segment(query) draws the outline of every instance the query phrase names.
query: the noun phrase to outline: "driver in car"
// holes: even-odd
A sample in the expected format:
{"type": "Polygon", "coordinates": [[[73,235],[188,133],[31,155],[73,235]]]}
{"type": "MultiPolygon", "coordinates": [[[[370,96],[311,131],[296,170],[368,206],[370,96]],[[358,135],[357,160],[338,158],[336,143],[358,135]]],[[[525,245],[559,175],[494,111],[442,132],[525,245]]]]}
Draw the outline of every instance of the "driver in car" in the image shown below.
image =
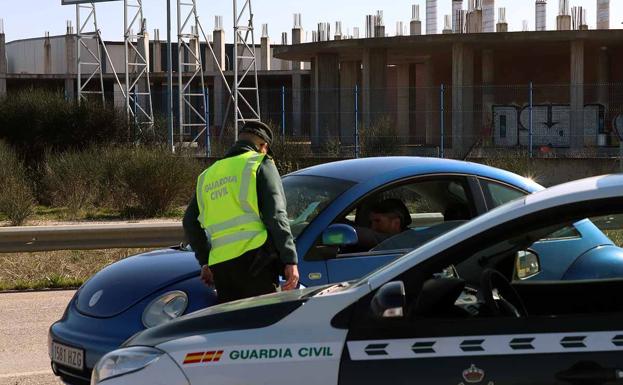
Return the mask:
{"type": "Polygon", "coordinates": [[[370,223],[370,227],[356,227],[359,240],[356,248],[368,251],[373,248],[383,241],[391,237],[401,233],[409,229],[409,226],[412,222],[410,212],[401,200],[392,198],[380,201],[372,205],[369,217],[370,223]]]}

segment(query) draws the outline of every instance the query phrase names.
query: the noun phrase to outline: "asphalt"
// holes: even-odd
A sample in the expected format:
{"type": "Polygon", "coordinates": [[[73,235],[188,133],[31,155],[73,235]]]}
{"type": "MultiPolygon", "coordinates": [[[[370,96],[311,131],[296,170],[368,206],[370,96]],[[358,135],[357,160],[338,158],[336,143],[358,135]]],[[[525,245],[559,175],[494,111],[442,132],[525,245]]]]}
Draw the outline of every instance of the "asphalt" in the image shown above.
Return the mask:
{"type": "Polygon", "coordinates": [[[47,332],[50,325],[61,317],[66,306],[75,291],[51,291],[49,292],[6,293],[0,294],[0,385],[56,385],[61,384],[51,372],[47,349],[47,332]]]}

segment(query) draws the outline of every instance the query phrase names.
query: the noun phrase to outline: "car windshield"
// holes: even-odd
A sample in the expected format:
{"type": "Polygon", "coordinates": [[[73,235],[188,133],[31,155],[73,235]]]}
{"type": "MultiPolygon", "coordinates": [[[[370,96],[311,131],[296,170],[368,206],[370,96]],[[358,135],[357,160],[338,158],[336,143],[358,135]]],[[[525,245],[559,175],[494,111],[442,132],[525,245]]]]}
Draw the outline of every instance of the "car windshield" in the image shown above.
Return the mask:
{"type": "Polygon", "coordinates": [[[295,238],[299,236],[311,221],[325,208],[340,195],[354,184],[354,182],[332,178],[304,175],[294,175],[283,178],[283,184],[287,201],[287,211],[292,233],[295,238]]]}

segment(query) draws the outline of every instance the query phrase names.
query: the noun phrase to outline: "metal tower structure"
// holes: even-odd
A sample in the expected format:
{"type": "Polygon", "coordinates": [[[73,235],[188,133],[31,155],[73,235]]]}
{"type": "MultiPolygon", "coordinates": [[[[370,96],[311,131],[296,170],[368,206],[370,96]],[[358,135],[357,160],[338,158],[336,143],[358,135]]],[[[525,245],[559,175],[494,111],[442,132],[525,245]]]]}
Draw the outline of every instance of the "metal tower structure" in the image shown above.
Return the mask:
{"type": "Polygon", "coordinates": [[[101,48],[104,46],[98,26],[97,21],[95,5],[91,3],[76,4],[76,19],[77,33],[76,38],[77,70],[77,99],[78,103],[88,99],[90,95],[100,97],[103,104],[105,103],[101,48]]]}
{"type": "Polygon", "coordinates": [[[233,88],[234,104],[234,125],[235,139],[238,140],[238,134],[239,126],[249,121],[260,121],[259,90],[258,83],[254,33],[253,16],[251,0],[233,0],[234,30],[234,58],[233,62],[234,80],[233,88]],[[243,22],[246,18],[246,24],[243,22]]]}
{"type": "MultiPolygon", "coordinates": [[[[180,142],[184,142],[184,136],[192,135],[192,127],[202,128],[200,133],[193,138],[191,142],[195,142],[204,133],[209,136],[207,113],[207,109],[203,63],[200,46],[199,27],[199,19],[197,13],[196,0],[188,1],[177,0],[178,48],[178,74],[179,128],[180,142]],[[200,89],[193,89],[193,83],[198,80],[200,89]],[[185,77],[184,73],[190,75],[185,77]]],[[[210,139],[206,140],[208,155],[210,152],[210,139]]]]}
{"type": "Polygon", "coordinates": [[[124,32],[125,54],[125,86],[126,112],[129,117],[133,117],[140,131],[145,128],[152,129],[154,122],[149,73],[149,55],[148,38],[146,30],[146,22],[143,16],[143,11],[142,0],[124,0],[124,32]],[[138,31],[135,35],[134,30],[138,31]]]}

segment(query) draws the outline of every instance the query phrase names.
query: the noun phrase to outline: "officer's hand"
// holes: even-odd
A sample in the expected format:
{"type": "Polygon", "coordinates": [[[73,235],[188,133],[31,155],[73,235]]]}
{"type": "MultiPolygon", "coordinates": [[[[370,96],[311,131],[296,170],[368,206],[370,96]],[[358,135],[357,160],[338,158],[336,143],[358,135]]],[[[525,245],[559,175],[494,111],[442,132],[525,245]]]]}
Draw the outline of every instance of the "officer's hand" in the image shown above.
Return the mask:
{"type": "Polygon", "coordinates": [[[201,280],[208,286],[213,287],[214,285],[213,273],[211,271],[208,265],[203,265],[201,271],[201,280]]]}
{"type": "Polygon", "coordinates": [[[299,281],[299,276],[298,267],[295,265],[286,265],[285,270],[285,274],[286,282],[282,286],[282,291],[287,291],[296,289],[299,281]]]}

